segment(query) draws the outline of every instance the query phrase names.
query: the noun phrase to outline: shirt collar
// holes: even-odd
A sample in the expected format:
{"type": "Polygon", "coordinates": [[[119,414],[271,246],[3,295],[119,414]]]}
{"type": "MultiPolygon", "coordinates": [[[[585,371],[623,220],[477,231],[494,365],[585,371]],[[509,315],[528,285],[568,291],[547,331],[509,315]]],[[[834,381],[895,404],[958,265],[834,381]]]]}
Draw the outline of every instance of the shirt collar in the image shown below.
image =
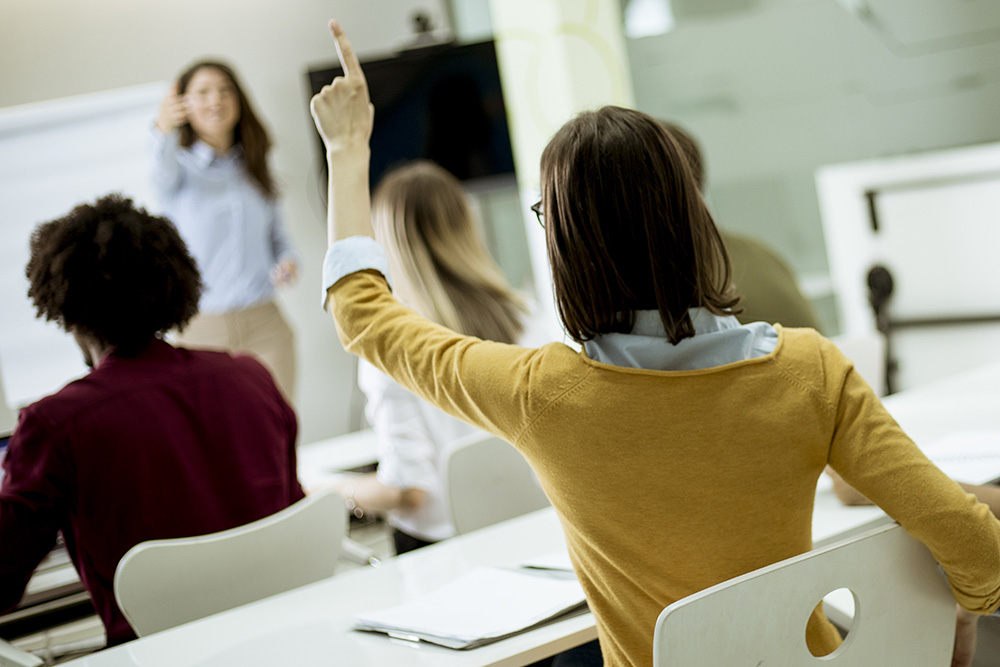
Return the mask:
{"type": "Polygon", "coordinates": [[[704,308],[693,308],[688,311],[695,330],[695,336],[687,338],[674,345],[669,343],[658,311],[650,310],[636,311],[632,332],[603,334],[583,344],[588,357],[596,361],[618,366],[654,370],[693,370],[716,367],[769,354],[777,345],[778,333],[771,325],[763,322],[741,325],[735,317],[717,315],[704,308]]]}
{"type": "Polygon", "coordinates": [[[242,148],[239,144],[235,144],[224,155],[220,154],[213,148],[201,140],[196,139],[191,145],[190,150],[201,167],[206,167],[217,161],[232,161],[238,158],[242,153],[242,148]]]}

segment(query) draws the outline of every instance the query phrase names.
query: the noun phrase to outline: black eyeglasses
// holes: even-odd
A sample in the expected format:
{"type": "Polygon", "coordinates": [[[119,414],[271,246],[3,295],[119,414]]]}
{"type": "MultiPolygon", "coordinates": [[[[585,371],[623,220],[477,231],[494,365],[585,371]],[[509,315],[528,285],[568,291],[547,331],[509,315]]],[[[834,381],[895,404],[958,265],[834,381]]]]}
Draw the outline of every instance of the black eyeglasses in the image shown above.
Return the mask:
{"type": "Polygon", "coordinates": [[[533,205],[529,208],[536,214],[536,216],[540,225],[544,228],[545,224],[543,218],[544,214],[542,206],[542,201],[540,200],[533,205]]]}

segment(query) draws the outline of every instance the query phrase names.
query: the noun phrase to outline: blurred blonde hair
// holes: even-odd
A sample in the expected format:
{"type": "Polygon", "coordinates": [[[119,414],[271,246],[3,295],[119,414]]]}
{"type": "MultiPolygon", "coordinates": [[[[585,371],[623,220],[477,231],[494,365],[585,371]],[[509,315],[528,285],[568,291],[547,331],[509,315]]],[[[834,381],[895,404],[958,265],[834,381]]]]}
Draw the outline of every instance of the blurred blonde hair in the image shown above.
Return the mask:
{"type": "Polygon", "coordinates": [[[426,317],[459,332],[486,340],[514,343],[523,331],[526,308],[523,300],[512,288],[488,252],[461,185],[457,179],[434,162],[418,161],[396,169],[384,176],[373,194],[372,214],[375,235],[388,254],[394,291],[400,300],[426,317]]]}

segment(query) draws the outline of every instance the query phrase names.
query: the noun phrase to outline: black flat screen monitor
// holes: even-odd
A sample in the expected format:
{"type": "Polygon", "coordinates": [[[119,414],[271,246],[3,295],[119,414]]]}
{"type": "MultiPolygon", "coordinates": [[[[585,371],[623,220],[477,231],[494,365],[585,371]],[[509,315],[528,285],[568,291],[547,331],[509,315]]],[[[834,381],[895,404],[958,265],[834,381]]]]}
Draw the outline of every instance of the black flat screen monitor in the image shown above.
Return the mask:
{"type": "MultiPolygon", "coordinates": [[[[370,182],[373,188],[388,169],[398,164],[417,159],[432,159],[463,181],[514,173],[514,165],[494,44],[489,41],[462,45],[439,45],[406,51],[393,57],[365,62],[363,66],[375,112],[374,130],[371,142],[370,182]]],[[[343,72],[338,66],[312,69],[307,73],[313,95],[343,72]]],[[[326,154],[319,139],[320,155],[326,154]]]]}

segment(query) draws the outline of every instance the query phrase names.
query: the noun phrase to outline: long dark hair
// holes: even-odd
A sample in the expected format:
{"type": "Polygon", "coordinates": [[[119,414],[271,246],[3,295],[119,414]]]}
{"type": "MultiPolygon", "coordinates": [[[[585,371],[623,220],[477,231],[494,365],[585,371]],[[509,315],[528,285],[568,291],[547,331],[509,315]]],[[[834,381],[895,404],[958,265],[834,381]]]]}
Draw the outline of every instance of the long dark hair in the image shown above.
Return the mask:
{"type": "Polygon", "coordinates": [[[700,306],[720,315],[731,314],[738,301],[730,286],[731,266],[725,247],[700,194],[687,160],[674,138],[651,116],[632,110],[610,106],[581,114],[562,127],[545,148],[541,160],[541,187],[549,257],[559,313],[569,335],[579,343],[604,333],[632,331],[635,310],[658,310],[669,341],[674,344],[695,334],[687,309],[700,306]]]}
{"type": "MultiPolygon", "coordinates": [[[[276,193],[276,186],[268,165],[268,154],[271,147],[271,141],[266,130],[254,111],[233,70],[230,66],[218,61],[204,60],[192,64],[178,77],[178,94],[183,95],[195,73],[204,68],[214,68],[229,78],[237,94],[240,111],[240,116],[234,131],[234,143],[242,147],[247,171],[268,197],[274,197],[276,193]]],[[[189,123],[185,123],[180,129],[180,145],[190,147],[198,137],[189,123]]]]}

